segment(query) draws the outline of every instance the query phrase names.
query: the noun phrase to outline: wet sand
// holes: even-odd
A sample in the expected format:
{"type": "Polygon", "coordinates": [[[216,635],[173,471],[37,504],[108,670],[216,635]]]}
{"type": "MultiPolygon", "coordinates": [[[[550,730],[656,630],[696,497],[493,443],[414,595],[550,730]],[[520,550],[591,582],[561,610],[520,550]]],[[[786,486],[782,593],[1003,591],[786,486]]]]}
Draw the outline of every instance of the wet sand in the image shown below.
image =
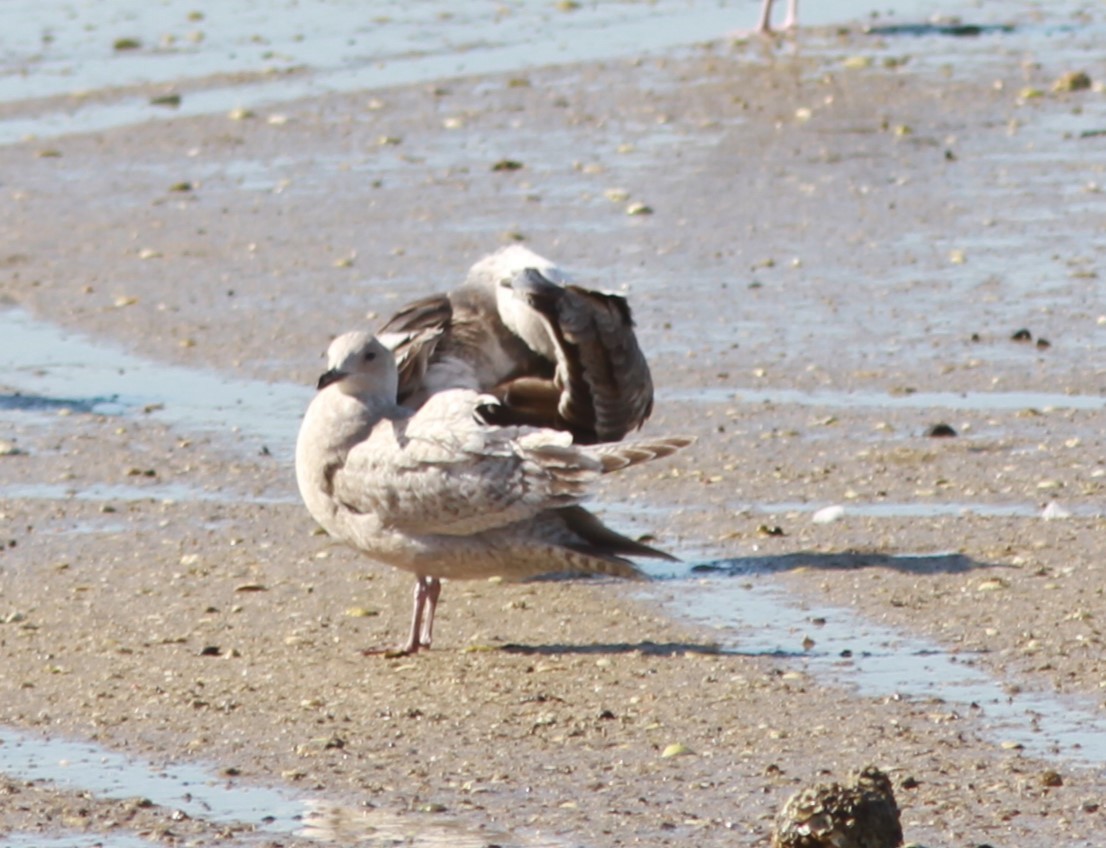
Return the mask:
{"type": "MultiPolygon", "coordinates": [[[[660,59],[563,67],[295,102],[242,119],[196,117],[0,148],[9,216],[0,238],[0,301],[157,361],[310,385],[329,336],[457,280],[472,260],[517,237],[603,287],[627,286],[662,397],[648,431],[698,435],[694,449],[603,487],[612,522],[697,562],[744,558],[803,603],[831,605],[938,643],[1009,685],[1101,703],[1102,409],[993,408],[986,393],[1024,391],[1099,397],[1103,386],[1101,139],[1077,135],[1106,125],[1101,91],[1023,97],[1074,68],[990,41],[957,67],[925,55],[948,44],[817,33],[799,54],[719,44],[660,59]],[[742,401],[741,389],[968,393],[965,408],[849,407],[742,401]],[[1078,514],[1066,519],[924,513],[925,504],[1046,505],[1054,500],[1078,514]],[[816,525],[804,509],[759,510],[757,504],[846,505],[840,521],[816,525]],[[921,514],[867,516],[853,504],[921,504],[921,514]],[[926,427],[945,420],[959,436],[927,439],[926,427]],[[1050,346],[1012,342],[1021,326],[1050,346]],[[653,214],[626,215],[631,202],[647,203],[653,214]]],[[[892,773],[908,840],[931,844],[1097,844],[1102,764],[1028,752],[989,732],[987,709],[887,692],[876,698],[805,672],[803,637],[819,643],[816,621],[779,654],[718,648],[720,631],[673,619],[666,585],[651,594],[613,582],[447,585],[432,653],[398,661],[360,655],[405,631],[410,581],[326,541],[295,502],[289,457],[246,454],[218,435],[169,428],[156,416],[5,414],[0,434],[21,452],[1,459],[5,482],[148,487],[149,500],[2,500],[0,724],[95,742],[152,762],[199,761],[234,781],[290,785],[312,795],[409,817],[413,833],[444,820],[504,831],[519,845],[766,845],[774,813],[797,787],[875,762],[892,773]],[[173,484],[227,494],[220,502],[163,501],[173,484]]],[[[249,835],[195,816],[8,779],[0,785],[0,831],[135,831],[163,844],[316,844],[302,837],[249,835]]]]}

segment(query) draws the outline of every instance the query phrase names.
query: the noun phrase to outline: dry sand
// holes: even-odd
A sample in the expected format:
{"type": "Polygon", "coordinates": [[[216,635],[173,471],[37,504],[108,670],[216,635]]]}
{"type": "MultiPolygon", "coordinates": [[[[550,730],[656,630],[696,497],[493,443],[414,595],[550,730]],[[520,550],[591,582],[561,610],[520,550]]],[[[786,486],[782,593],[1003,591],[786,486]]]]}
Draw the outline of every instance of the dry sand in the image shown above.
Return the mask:
{"type": "MultiPolygon", "coordinates": [[[[698,445],[670,461],[610,481],[601,501],[668,508],[610,520],[697,560],[754,557],[799,599],[832,603],[967,654],[1002,681],[1102,700],[1101,518],[860,517],[817,526],[804,511],[758,514],[750,503],[1023,503],[1098,510],[1104,469],[1103,410],[847,408],[694,400],[717,390],[779,388],[885,393],[1028,390],[1101,395],[1103,223],[1084,212],[1105,164],[1101,141],[1062,134],[1073,114],[1088,127],[1104,112],[1100,91],[1020,100],[1025,85],[1043,89],[1068,68],[1002,52],[949,72],[932,61],[848,69],[842,58],[872,51],[872,41],[821,34],[822,51],[792,55],[718,46],[667,59],[561,68],[292,103],[249,119],[193,118],[0,148],[7,219],[0,237],[0,300],[150,358],[264,379],[311,383],[329,336],[416,295],[453,284],[468,264],[506,239],[519,237],[603,286],[627,285],[662,394],[649,431],[697,434],[698,445]],[[913,567],[898,554],[951,552],[963,568],[913,567]],[[1053,343],[1046,350],[1008,340],[1024,324],[1053,343]],[[925,439],[924,428],[947,419],[960,437],[925,439]],[[647,203],[653,215],[625,215],[632,201],[647,203]],[[492,171],[505,158],[524,167],[492,171]]],[[[235,453],[219,436],[168,430],[155,416],[5,416],[0,433],[23,453],[0,458],[4,482],[146,485],[149,501],[0,500],[6,547],[0,555],[0,725],[94,741],[154,762],[199,761],[242,782],[283,783],[350,805],[407,815],[414,833],[445,820],[573,845],[766,845],[773,814],[798,786],[875,762],[892,773],[908,839],[935,845],[1097,845],[1101,771],[1001,746],[978,709],[894,696],[871,698],[807,675],[797,657],[715,651],[715,632],[677,623],[621,583],[448,584],[433,652],[402,660],[363,657],[360,649],[396,640],[406,627],[410,578],[375,567],[319,536],[295,499],[288,458],[235,453]],[[222,501],[161,501],[170,483],[222,493],[222,501]],[[676,742],[691,753],[661,757],[676,742]]],[[[0,783],[0,830],[134,829],[166,844],[225,845],[227,828],[162,809],[10,780],[0,783]]],[[[277,835],[248,844],[314,844],[277,835]]]]}

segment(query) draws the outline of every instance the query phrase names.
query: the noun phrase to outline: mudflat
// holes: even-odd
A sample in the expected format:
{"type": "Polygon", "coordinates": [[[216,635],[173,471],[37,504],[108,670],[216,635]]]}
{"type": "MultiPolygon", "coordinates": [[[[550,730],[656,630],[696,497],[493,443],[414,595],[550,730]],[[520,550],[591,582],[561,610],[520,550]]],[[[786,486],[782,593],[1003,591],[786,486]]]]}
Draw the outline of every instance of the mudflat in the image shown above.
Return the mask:
{"type": "MultiPolygon", "coordinates": [[[[815,31],[798,50],[720,43],[660,58],[569,66],[298,101],[254,113],[176,119],[0,147],[7,222],[0,233],[0,300],[65,329],[153,360],[261,380],[311,384],[332,335],[381,320],[405,300],[456,284],[469,264],[502,243],[520,239],[596,286],[627,291],[660,393],[648,432],[696,435],[694,448],[607,481],[596,506],[610,523],[707,568],[648,589],[607,581],[447,584],[432,652],[398,660],[361,655],[404,634],[412,581],[320,536],[296,498],[289,454],[237,434],[181,430],[156,409],[109,415],[26,404],[0,418],[4,550],[0,556],[0,725],[30,733],[87,740],[151,763],[203,762],[220,781],[288,787],[332,804],[331,841],[367,845],[384,816],[439,844],[765,846],[775,813],[795,789],[876,763],[892,775],[907,839],[930,845],[1096,845],[1103,789],[1094,710],[1102,702],[1102,519],[1106,321],[1101,297],[1105,102],[1100,89],[1052,90],[1090,45],[1073,37],[1069,53],[1032,57],[998,33],[958,53],[940,36],[910,40],[815,31]],[[808,672],[803,655],[820,650],[816,618],[776,652],[743,651],[732,620],[697,626],[681,616],[681,588],[737,559],[802,604],[825,605],[933,642],[1005,686],[1087,706],[1088,750],[1033,751],[991,729],[987,706],[893,691],[874,696],[808,672]],[[107,488],[104,496],[51,499],[33,496],[35,484],[107,488]],[[841,504],[838,520],[812,522],[813,512],[841,504]],[[957,435],[926,435],[938,423],[957,435]]],[[[318,844],[304,834],[256,832],[131,798],[111,800],[50,782],[0,780],[0,831],[136,833],[163,844],[318,844]]]]}

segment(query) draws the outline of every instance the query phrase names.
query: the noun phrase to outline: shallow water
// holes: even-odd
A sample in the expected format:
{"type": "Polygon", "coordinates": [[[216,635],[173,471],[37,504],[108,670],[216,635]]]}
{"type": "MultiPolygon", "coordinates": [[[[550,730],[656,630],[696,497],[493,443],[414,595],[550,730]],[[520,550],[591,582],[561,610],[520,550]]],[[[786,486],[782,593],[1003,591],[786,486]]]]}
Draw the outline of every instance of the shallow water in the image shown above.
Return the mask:
{"type": "Polygon", "coordinates": [[[949,392],[920,391],[905,393],[889,393],[867,390],[853,391],[816,390],[810,391],[770,387],[766,388],[728,388],[662,389],[658,391],[658,399],[677,402],[769,404],[811,406],[846,409],[942,409],[968,411],[993,411],[1062,409],[1097,410],[1106,408],[1106,396],[1020,391],[998,392],[989,391],[949,392]]]}
{"type": "MultiPolygon", "coordinates": [[[[678,576],[676,590],[660,582],[646,592],[676,617],[713,627],[721,650],[777,658],[782,665],[800,668],[819,680],[853,688],[866,697],[937,701],[969,720],[994,743],[1019,744],[1028,753],[1048,759],[1058,757],[1088,766],[1106,767],[1106,718],[1091,699],[1066,698],[1045,692],[1017,691],[976,667],[972,654],[950,652],[937,643],[905,634],[861,618],[853,610],[796,603],[782,587],[773,584],[762,560],[717,561],[706,566],[730,575],[701,578],[678,576]],[[815,640],[812,648],[804,648],[805,637],[815,640]]],[[[960,557],[949,555],[946,567],[953,569],[972,567],[960,557]]],[[[909,566],[911,557],[888,557],[909,566]]],[[[942,557],[925,555],[927,563],[942,557]]]]}
{"type": "Polygon", "coordinates": [[[66,834],[50,836],[37,833],[29,834],[9,834],[0,839],[0,848],[155,848],[159,844],[125,833],[114,832],[109,838],[102,835],[76,834],[66,834]]]}
{"type": "Polygon", "coordinates": [[[264,495],[201,489],[178,483],[152,483],[146,486],[118,484],[83,484],[78,486],[53,483],[25,483],[21,484],[0,484],[0,498],[35,500],[71,500],[97,502],[138,502],[143,501],[176,502],[286,504],[299,503],[298,499],[291,491],[286,495],[264,495]]]}
{"type": "MultiPolygon", "coordinates": [[[[1044,508],[1035,504],[1002,504],[978,502],[941,502],[878,502],[874,503],[848,502],[841,506],[843,512],[842,517],[854,516],[872,518],[930,518],[964,516],[969,515],[986,518],[1012,517],[1021,518],[1045,518],[1044,508]]],[[[736,504],[735,509],[745,509],[760,514],[814,513],[830,505],[816,503],[796,502],[736,504]]],[[[1103,510],[1083,505],[1073,505],[1064,509],[1069,515],[1084,518],[1102,517],[1103,510]]]]}
{"type": "MultiPolygon", "coordinates": [[[[0,144],[102,130],[146,121],[225,112],[237,107],[264,108],[299,98],[563,63],[629,57],[721,38],[754,24],[759,4],[732,5],[692,0],[582,4],[569,14],[546,2],[520,2],[509,6],[480,3],[376,3],[369,14],[341,3],[316,0],[285,4],[278,15],[257,0],[233,0],[193,21],[194,4],[185,0],[165,0],[157,5],[124,0],[101,4],[55,2],[10,2],[0,56],[0,103],[18,103],[61,95],[79,95],[75,101],[0,122],[0,144]],[[87,95],[126,86],[158,84],[177,91],[191,81],[200,89],[188,91],[175,108],[152,105],[146,97],[124,96],[94,101],[87,95]],[[238,74],[238,82],[204,86],[204,78],[238,74]],[[138,49],[115,50],[112,46],[118,38],[138,39],[138,49]]],[[[887,25],[880,38],[958,35],[951,28],[917,26],[931,16],[967,14],[962,4],[921,0],[825,0],[805,5],[801,15],[806,26],[868,21],[887,25]]],[[[952,40],[977,42],[1010,34],[987,26],[1002,21],[995,9],[982,5],[966,11],[984,27],[977,38],[952,40]]]]}
{"type": "Polygon", "coordinates": [[[52,325],[32,319],[20,309],[0,311],[0,334],[6,343],[0,354],[0,383],[17,393],[0,392],[0,408],[19,408],[21,399],[34,408],[70,407],[76,411],[104,414],[135,414],[147,409],[154,420],[167,420],[184,427],[219,432],[242,444],[250,455],[265,447],[282,461],[291,458],[298,422],[312,394],[309,387],[238,379],[206,371],[153,362],[105,344],[95,344],[59,330],[52,325]]]}
{"type": "MultiPolygon", "coordinates": [[[[503,831],[478,828],[437,815],[399,815],[374,809],[353,807],[289,790],[244,784],[218,775],[203,766],[192,764],[157,765],[127,756],[95,744],[43,737],[0,727],[0,772],[18,780],[51,782],[64,789],[88,792],[107,799],[145,799],[169,811],[179,811],[192,818],[216,824],[250,824],[259,834],[287,834],[340,845],[406,845],[421,848],[484,848],[492,842],[508,848],[557,848],[557,843],[519,839],[503,831]]],[[[54,848],[80,848],[101,844],[128,848],[152,844],[131,835],[114,833],[95,838],[64,835],[52,840],[29,834],[15,834],[0,838],[0,846],[50,846],[54,848]]],[[[243,833],[226,844],[259,844],[264,840],[243,833]]]]}

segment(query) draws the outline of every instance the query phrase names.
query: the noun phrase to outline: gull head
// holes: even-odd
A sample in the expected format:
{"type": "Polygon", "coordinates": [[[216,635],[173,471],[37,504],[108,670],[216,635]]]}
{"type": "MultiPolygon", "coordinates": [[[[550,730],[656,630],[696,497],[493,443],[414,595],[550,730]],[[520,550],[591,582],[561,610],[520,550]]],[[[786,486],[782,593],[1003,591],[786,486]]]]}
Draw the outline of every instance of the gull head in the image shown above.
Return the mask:
{"type": "Polygon", "coordinates": [[[560,288],[559,284],[545,276],[539,268],[526,267],[500,279],[496,288],[497,310],[505,326],[525,342],[530,349],[552,361],[556,361],[556,349],[553,337],[544,320],[528,301],[528,295],[532,289],[544,288],[556,291],[560,288]]]}
{"type": "Polygon", "coordinates": [[[383,396],[395,403],[398,389],[398,377],[394,354],[370,333],[362,331],[352,331],[335,338],[328,348],[327,357],[327,371],[319,377],[317,387],[320,391],[332,386],[346,394],[358,397],[383,396]]]}

